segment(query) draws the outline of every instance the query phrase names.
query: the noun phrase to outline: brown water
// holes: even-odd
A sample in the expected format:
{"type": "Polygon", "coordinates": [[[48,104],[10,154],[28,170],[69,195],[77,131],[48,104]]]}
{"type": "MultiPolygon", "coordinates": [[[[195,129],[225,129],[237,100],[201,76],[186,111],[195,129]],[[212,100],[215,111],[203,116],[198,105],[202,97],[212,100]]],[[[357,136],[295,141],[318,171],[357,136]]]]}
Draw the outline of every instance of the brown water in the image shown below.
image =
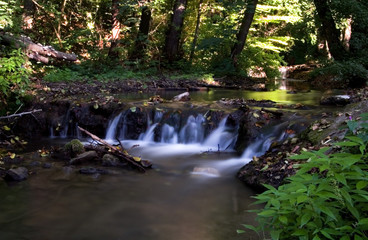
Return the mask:
{"type": "Polygon", "coordinates": [[[253,200],[249,197],[256,194],[246,187],[234,177],[235,172],[243,163],[241,159],[235,158],[231,153],[221,154],[192,154],[201,148],[194,145],[190,151],[183,145],[170,145],[167,149],[176,147],[177,151],[164,151],[165,145],[151,144],[135,150],[153,162],[155,168],[143,174],[115,168],[113,175],[103,175],[96,178],[74,172],[68,177],[59,169],[63,166],[56,161],[51,169],[36,169],[38,173],[33,175],[26,181],[10,186],[0,181],[0,240],[15,239],[86,239],[90,240],[109,239],[181,240],[194,239],[204,240],[241,239],[259,239],[254,233],[240,235],[235,232],[241,228],[240,223],[253,224],[255,215],[245,212],[255,206],[249,206],[253,200]]]}

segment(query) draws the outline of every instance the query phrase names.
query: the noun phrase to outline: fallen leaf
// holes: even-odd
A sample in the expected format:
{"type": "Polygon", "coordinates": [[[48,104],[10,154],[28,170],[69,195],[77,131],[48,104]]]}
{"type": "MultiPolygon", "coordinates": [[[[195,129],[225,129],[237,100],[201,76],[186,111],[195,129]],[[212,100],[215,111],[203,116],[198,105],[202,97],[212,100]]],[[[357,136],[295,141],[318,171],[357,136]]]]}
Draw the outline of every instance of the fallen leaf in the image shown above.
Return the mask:
{"type": "Polygon", "coordinates": [[[141,158],[139,157],[133,157],[133,158],[136,162],[140,162],[141,160],[141,158]]]}

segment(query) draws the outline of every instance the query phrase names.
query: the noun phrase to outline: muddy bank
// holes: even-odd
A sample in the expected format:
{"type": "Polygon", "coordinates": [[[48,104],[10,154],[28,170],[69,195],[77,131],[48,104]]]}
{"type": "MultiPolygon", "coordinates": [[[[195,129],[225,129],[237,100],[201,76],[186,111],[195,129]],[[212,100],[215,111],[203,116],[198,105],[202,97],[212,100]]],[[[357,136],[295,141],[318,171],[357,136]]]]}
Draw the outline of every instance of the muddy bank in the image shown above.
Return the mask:
{"type": "Polygon", "coordinates": [[[359,119],[360,114],[368,111],[368,99],[360,102],[348,105],[341,111],[331,114],[322,114],[320,119],[315,121],[299,134],[282,142],[276,142],[272,143],[270,149],[263,155],[259,157],[254,157],[253,160],[241,168],[237,174],[237,177],[246,184],[254,188],[264,190],[262,184],[268,184],[277,187],[282,184],[283,184],[286,178],[294,175],[297,170],[296,165],[303,163],[296,160],[290,160],[289,157],[293,155],[298,154],[302,151],[311,151],[320,149],[322,147],[331,147],[334,142],[339,141],[343,139],[347,131],[346,121],[359,119]]]}

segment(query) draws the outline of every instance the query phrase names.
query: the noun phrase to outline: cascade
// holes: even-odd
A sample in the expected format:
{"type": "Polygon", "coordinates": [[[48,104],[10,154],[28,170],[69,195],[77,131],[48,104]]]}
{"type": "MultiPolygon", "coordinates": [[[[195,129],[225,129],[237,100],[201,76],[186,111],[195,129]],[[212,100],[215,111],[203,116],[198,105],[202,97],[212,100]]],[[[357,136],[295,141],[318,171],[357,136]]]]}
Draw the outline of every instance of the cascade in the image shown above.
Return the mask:
{"type": "Polygon", "coordinates": [[[234,145],[237,137],[237,134],[233,134],[234,130],[226,126],[227,117],[224,117],[219,124],[218,128],[213,131],[206,139],[204,143],[204,145],[209,146],[213,146],[217,148],[222,151],[232,147],[233,143],[234,145]]]}
{"type": "Polygon", "coordinates": [[[188,117],[186,125],[184,126],[180,132],[179,137],[179,142],[182,143],[188,144],[189,143],[200,143],[203,141],[204,135],[204,129],[203,124],[205,123],[205,119],[202,114],[198,114],[197,118],[192,115],[188,117]]]}
{"type": "Polygon", "coordinates": [[[120,119],[122,115],[122,113],[120,113],[112,120],[110,120],[106,133],[105,139],[108,140],[114,140],[116,137],[116,129],[120,119]]]}
{"type": "Polygon", "coordinates": [[[178,143],[178,135],[175,131],[175,128],[173,126],[169,126],[171,125],[165,123],[162,127],[161,132],[161,143],[170,143],[174,144],[178,143]]]}

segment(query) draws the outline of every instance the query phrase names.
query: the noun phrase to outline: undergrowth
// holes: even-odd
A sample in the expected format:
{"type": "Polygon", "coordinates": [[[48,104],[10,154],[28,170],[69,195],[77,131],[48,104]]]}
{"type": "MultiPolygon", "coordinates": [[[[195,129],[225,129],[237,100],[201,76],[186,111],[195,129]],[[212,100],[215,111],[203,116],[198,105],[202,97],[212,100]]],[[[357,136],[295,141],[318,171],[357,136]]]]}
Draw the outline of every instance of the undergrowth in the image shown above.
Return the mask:
{"type": "MultiPolygon", "coordinates": [[[[343,142],[335,143],[333,148],[323,148],[317,151],[306,151],[298,155],[291,157],[291,160],[304,161],[295,175],[289,178],[287,183],[277,189],[269,185],[264,185],[268,190],[255,197],[258,201],[254,204],[266,204],[262,210],[254,210],[257,214],[258,227],[243,224],[245,228],[255,230],[265,238],[265,233],[270,233],[272,239],[286,239],[315,240],[322,239],[359,240],[368,239],[368,118],[368,113],[364,113],[359,121],[349,121],[347,125],[350,132],[343,142]]],[[[241,233],[245,230],[237,230],[241,233]]]]}

